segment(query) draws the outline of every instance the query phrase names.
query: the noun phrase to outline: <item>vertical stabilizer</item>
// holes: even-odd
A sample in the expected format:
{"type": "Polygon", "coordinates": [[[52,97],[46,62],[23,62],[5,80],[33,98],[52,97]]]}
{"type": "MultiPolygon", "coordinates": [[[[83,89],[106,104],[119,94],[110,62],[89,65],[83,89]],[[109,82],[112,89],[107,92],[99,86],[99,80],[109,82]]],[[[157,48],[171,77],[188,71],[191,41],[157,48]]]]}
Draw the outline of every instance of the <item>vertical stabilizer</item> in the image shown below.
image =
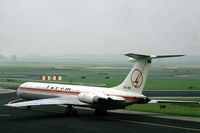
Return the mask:
{"type": "Polygon", "coordinates": [[[162,58],[173,57],[184,56],[182,55],[166,55],[162,56],[148,55],[143,55],[130,53],[125,55],[132,58],[129,60],[133,60],[133,58],[135,59],[134,62],[136,62],[132,69],[131,70],[128,75],[123,82],[119,85],[115,87],[112,88],[116,89],[121,90],[129,92],[133,92],[136,93],[141,94],[145,85],[146,80],[149,72],[152,59],[157,58],[162,58]]]}

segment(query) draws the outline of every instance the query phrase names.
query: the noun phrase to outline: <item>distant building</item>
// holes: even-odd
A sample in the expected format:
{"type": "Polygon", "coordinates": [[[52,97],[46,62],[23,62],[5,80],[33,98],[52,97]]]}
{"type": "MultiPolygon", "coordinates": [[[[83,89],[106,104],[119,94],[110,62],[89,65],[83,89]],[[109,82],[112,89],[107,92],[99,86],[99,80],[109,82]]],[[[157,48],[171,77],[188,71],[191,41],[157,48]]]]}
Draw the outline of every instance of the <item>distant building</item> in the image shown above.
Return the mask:
{"type": "Polygon", "coordinates": [[[40,76],[40,80],[62,80],[62,76],[40,76]]]}

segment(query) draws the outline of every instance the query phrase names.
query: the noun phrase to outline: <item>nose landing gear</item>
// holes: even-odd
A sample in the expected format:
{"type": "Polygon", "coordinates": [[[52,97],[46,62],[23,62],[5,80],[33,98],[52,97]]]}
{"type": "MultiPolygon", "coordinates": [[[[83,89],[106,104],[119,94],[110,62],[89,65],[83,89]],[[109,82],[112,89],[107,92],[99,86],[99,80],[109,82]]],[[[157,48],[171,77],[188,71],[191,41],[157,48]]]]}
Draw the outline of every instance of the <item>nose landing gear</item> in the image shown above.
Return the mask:
{"type": "Polygon", "coordinates": [[[68,105],[67,108],[66,106],[65,115],[70,116],[76,116],[78,114],[77,110],[76,110],[71,106],[73,105],[68,105]]]}

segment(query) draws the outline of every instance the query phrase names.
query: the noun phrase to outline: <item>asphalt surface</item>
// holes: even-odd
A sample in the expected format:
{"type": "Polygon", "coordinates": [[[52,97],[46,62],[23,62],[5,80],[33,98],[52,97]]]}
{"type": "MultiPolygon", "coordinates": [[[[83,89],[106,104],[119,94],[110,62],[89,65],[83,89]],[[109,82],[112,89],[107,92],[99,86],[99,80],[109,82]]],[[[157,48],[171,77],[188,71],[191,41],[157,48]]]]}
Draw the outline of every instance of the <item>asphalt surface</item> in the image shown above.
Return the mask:
{"type": "Polygon", "coordinates": [[[2,106],[5,104],[19,98],[15,93],[9,93],[7,94],[0,94],[0,133],[31,133],[35,132],[42,133],[46,132],[51,133],[67,132],[74,133],[86,132],[88,133],[92,132],[93,133],[99,132],[100,133],[104,132],[122,133],[122,132],[127,133],[131,132],[132,133],[142,133],[146,132],[151,133],[160,133],[158,132],[167,133],[195,133],[200,132],[200,123],[198,122],[187,121],[162,118],[158,118],[148,114],[135,114],[113,113],[109,112],[106,116],[95,116],[92,110],[77,109],[79,113],[78,116],[65,116],[63,112],[66,108],[58,106],[41,106],[35,107],[31,110],[27,110],[23,108],[14,108],[2,106]]]}

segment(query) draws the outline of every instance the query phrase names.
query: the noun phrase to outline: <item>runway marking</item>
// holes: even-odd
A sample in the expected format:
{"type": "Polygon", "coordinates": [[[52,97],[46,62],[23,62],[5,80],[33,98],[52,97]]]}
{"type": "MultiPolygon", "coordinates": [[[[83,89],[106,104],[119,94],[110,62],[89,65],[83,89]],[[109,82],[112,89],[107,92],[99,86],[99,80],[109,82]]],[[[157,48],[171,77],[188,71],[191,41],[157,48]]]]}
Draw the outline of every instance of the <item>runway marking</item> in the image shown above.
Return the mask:
{"type": "Polygon", "coordinates": [[[10,116],[10,114],[0,114],[0,117],[5,117],[10,116]]]}
{"type": "Polygon", "coordinates": [[[21,97],[20,99],[16,99],[9,102],[7,103],[10,104],[11,104],[15,102],[23,100],[21,97]]]}
{"type": "Polygon", "coordinates": [[[102,118],[104,119],[118,121],[125,122],[134,123],[148,125],[156,126],[165,127],[174,128],[188,130],[196,131],[200,131],[200,129],[191,128],[183,127],[175,126],[160,124],[147,122],[143,122],[131,120],[116,119],[114,118],[102,118]]]}

